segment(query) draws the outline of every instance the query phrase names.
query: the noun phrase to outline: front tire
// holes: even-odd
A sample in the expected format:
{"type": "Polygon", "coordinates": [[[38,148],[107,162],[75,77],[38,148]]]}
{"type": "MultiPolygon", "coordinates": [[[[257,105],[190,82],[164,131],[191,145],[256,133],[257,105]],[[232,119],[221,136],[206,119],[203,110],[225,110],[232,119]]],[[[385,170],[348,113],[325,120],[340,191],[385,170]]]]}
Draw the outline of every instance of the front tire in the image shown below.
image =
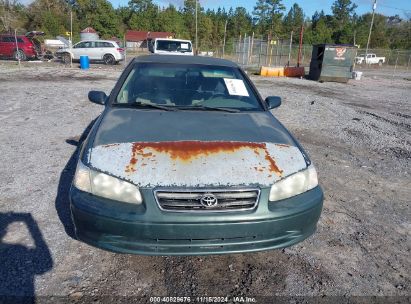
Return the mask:
{"type": "Polygon", "coordinates": [[[383,62],[381,59],[378,64],[380,65],[378,66],[382,66],[383,62]]]}
{"type": "Polygon", "coordinates": [[[25,53],[21,50],[16,50],[13,54],[13,58],[18,61],[23,61],[27,60],[27,57],[25,53]]]}
{"type": "Polygon", "coordinates": [[[69,64],[71,61],[71,55],[67,53],[64,53],[62,56],[62,60],[64,64],[69,64]]]}
{"type": "Polygon", "coordinates": [[[116,61],[113,55],[109,54],[105,54],[107,55],[104,55],[103,60],[106,65],[113,65],[117,62],[116,61]]]}

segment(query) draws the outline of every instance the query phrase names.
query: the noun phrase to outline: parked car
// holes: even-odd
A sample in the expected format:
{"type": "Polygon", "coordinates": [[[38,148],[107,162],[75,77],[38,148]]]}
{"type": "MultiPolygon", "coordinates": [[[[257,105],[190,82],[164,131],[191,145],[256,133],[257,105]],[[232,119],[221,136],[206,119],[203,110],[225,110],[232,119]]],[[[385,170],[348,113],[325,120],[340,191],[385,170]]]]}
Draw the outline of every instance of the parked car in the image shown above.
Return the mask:
{"type": "Polygon", "coordinates": [[[119,47],[116,41],[102,40],[96,40],[94,41],[81,41],[76,44],[71,48],[67,47],[66,48],[62,48],[56,51],[56,56],[62,59],[64,63],[69,63],[71,59],[74,60],[79,60],[82,55],[88,56],[90,61],[102,61],[106,64],[112,65],[124,60],[124,49],[119,47]]]}
{"type": "Polygon", "coordinates": [[[16,60],[23,60],[34,59],[38,58],[41,54],[41,43],[35,38],[44,34],[43,32],[33,31],[34,32],[29,32],[24,35],[18,35],[16,36],[12,34],[0,34],[0,57],[13,58],[16,60]],[[17,44],[15,43],[17,39],[17,44]]]}
{"type": "Polygon", "coordinates": [[[365,61],[365,54],[362,54],[356,57],[355,56],[356,64],[364,64],[362,63],[371,64],[376,64],[383,65],[381,64],[385,63],[385,57],[377,57],[376,54],[375,54],[369,53],[371,54],[367,54],[366,59],[365,61]]]}
{"type": "Polygon", "coordinates": [[[152,40],[149,44],[149,51],[155,54],[180,55],[193,55],[192,44],[190,40],[172,39],[161,38],[157,38],[152,40]]]}
{"type": "Polygon", "coordinates": [[[155,255],[188,255],[248,252],[285,247],[298,243],[314,233],[322,209],[323,193],[318,183],[316,169],[298,142],[270,111],[281,104],[281,98],[274,96],[262,99],[246,74],[233,62],[215,58],[191,56],[149,55],[135,58],[126,68],[109,96],[100,91],[90,91],[89,100],[106,107],[94,124],[86,140],[82,143],[77,167],[70,192],[70,205],[77,238],[91,245],[115,252],[155,255]]]}

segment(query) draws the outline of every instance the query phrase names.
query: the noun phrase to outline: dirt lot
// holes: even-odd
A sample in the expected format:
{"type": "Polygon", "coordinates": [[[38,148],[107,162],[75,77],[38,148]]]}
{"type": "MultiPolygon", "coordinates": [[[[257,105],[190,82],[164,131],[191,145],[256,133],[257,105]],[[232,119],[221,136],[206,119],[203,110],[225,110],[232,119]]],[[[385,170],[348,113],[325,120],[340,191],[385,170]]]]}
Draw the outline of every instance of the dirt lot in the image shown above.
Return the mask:
{"type": "Polygon", "coordinates": [[[35,295],[44,301],[54,296],[58,299],[88,302],[110,296],[128,303],[131,298],[136,303],[149,302],[152,296],[229,296],[232,302],[234,296],[254,297],[260,303],[274,301],[263,296],[287,296],[284,301],[308,301],[313,298],[287,298],[303,296],[321,296],[334,302],[338,299],[403,303],[410,301],[411,280],[410,276],[411,120],[411,73],[400,72],[393,78],[380,70],[368,70],[361,81],[351,81],[347,84],[321,83],[299,79],[272,79],[253,76],[253,80],[263,96],[278,95],[283,97],[283,105],[273,112],[300,141],[316,165],[325,194],[325,204],[316,235],[288,249],[248,254],[196,257],[149,257],[115,254],[94,248],[74,240],[69,214],[67,194],[76,163],[76,143],[90,122],[99,115],[102,108],[87,101],[87,92],[93,89],[104,90],[109,93],[121,71],[122,65],[111,68],[95,65],[88,71],[44,64],[26,64],[19,70],[14,63],[2,61],[0,65],[0,139],[2,143],[0,157],[0,295],[35,295]],[[351,296],[391,296],[387,298],[356,298],[351,296]]]}

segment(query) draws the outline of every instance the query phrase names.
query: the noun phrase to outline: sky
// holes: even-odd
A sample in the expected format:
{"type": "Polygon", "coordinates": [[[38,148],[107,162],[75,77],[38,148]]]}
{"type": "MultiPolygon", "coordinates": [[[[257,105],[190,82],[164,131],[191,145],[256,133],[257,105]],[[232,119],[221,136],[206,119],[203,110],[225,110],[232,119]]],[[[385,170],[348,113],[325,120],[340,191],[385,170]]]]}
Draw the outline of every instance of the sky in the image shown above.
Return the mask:
{"type": "MultiPolygon", "coordinates": [[[[398,14],[402,18],[411,15],[411,0],[377,0],[377,13],[381,13],[389,16],[398,14]]],[[[298,3],[303,9],[303,10],[308,17],[312,16],[316,10],[323,10],[327,14],[331,14],[331,6],[334,0],[307,0],[303,1],[299,0],[282,0],[283,3],[286,7],[286,13],[294,3],[298,3]]],[[[223,1],[219,0],[199,0],[202,6],[206,8],[215,9],[219,7],[224,7],[228,10],[231,6],[234,8],[240,6],[244,7],[251,13],[257,0],[227,0],[223,1]]],[[[372,11],[372,6],[373,0],[354,0],[351,1],[358,5],[356,12],[360,15],[364,13],[372,11]]],[[[167,7],[170,3],[177,7],[182,7],[185,0],[152,0],[161,6],[167,7]]],[[[129,0],[109,0],[113,5],[115,7],[127,5],[129,0]]]]}

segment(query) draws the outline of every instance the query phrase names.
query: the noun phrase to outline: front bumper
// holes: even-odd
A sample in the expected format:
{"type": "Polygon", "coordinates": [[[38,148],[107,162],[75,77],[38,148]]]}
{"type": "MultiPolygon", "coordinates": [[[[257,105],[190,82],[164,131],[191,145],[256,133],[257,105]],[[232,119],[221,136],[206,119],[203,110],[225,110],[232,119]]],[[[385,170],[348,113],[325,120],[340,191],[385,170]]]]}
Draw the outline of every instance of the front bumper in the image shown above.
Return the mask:
{"type": "Polygon", "coordinates": [[[151,255],[197,255],[250,252],[287,247],[303,240],[315,232],[317,223],[322,209],[323,199],[323,192],[319,187],[294,197],[281,201],[272,203],[268,202],[269,189],[262,189],[259,203],[257,209],[250,211],[198,214],[200,213],[178,213],[161,211],[155,201],[152,189],[141,190],[145,203],[139,206],[117,202],[92,195],[78,190],[73,187],[70,192],[71,210],[78,239],[93,246],[116,252],[151,255]]]}

